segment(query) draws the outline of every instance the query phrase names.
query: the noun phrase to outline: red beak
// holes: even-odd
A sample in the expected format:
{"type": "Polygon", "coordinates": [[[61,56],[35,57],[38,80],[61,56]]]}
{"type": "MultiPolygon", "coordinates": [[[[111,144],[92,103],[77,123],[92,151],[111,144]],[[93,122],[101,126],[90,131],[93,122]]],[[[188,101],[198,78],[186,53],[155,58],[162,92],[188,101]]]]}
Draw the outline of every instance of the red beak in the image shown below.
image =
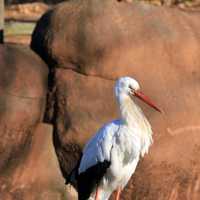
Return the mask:
{"type": "Polygon", "coordinates": [[[143,101],[150,106],[159,112],[163,113],[162,112],[161,109],[158,108],[149,98],[150,97],[145,96],[142,92],[138,91],[134,91],[133,94],[141,100],[143,101]]]}

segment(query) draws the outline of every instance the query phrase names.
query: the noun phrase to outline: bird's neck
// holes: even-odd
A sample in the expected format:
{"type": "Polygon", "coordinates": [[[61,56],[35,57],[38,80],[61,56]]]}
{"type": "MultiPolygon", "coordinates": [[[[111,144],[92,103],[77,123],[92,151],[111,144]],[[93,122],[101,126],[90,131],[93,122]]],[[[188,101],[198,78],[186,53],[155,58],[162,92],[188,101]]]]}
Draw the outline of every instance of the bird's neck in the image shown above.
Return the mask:
{"type": "Polygon", "coordinates": [[[131,133],[132,134],[137,134],[140,139],[141,143],[141,150],[140,152],[142,156],[146,153],[148,153],[149,146],[151,145],[153,141],[152,136],[152,130],[150,125],[139,106],[128,96],[126,96],[118,99],[120,107],[121,116],[121,120],[123,124],[127,126],[131,133]]]}
{"type": "Polygon", "coordinates": [[[123,122],[129,126],[137,126],[145,119],[146,121],[146,119],[141,109],[139,107],[130,96],[126,95],[122,95],[124,96],[119,96],[118,100],[119,104],[120,111],[121,115],[121,120],[122,118],[123,122]]]}
{"type": "Polygon", "coordinates": [[[140,108],[134,101],[134,99],[131,99],[131,97],[127,95],[128,96],[122,96],[119,98],[118,99],[120,110],[122,123],[126,124],[130,129],[133,128],[141,131],[141,134],[146,134],[148,135],[152,133],[150,124],[140,108]]]}

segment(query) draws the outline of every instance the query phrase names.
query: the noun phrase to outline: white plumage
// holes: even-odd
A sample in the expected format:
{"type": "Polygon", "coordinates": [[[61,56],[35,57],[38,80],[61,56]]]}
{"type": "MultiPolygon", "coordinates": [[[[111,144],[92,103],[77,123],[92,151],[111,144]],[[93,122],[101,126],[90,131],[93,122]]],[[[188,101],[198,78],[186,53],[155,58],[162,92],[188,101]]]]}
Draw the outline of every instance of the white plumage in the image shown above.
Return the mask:
{"type": "MultiPolygon", "coordinates": [[[[136,96],[143,100],[157,110],[160,111],[154,104],[143,95],[139,93],[140,88],[137,81],[129,77],[122,77],[116,82],[115,89],[116,97],[119,105],[121,117],[117,120],[115,120],[103,126],[90,140],[85,146],[78,170],[79,175],[85,172],[89,168],[105,161],[109,161],[110,165],[96,187],[91,194],[89,199],[107,200],[114,190],[121,191],[125,186],[134,172],[140,157],[147,153],[150,145],[152,144],[152,131],[149,123],[140,108],[136,105],[132,96],[136,96]],[[98,188],[98,193],[96,192],[98,188]]],[[[119,194],[117,198],[119,198],[119,194]]]]}

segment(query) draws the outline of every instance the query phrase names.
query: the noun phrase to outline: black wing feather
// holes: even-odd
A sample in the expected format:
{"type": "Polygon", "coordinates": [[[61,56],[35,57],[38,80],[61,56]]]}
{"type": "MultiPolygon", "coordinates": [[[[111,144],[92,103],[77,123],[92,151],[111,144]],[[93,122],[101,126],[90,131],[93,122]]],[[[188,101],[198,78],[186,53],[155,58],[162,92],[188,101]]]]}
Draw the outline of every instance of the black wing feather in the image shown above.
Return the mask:
{"type": "Polygon", "coordinates": [[[102,161],[104,162],[99,162],[95,165],[90,167],[85,171],[79,174],[78,175],[78,171],[80,164],[82,156],[82,154],[79,160],[74,168],[71,172],[68,177],[65,177],[66,181],[66,184],[70,184],[74,186],[77,189],[78,193],[78,199],[81,200],[87,200],[90,196],[105,174],[107,170],[110,166],[111,162],[106,160],[102,161]]]}
{"type": "Polygon", "coordinates": [[[95,165],[89,168],[84,172],[83,172],[77,176],[77,180],[78,198],[80,200],[87,200],[90,196],[91,194],[94,190],[96,186],[98,186],[99,183],[105,174],[111,163],[110,161],[106,161],[106,160],[102,162],[99,162],[95,165]]]}

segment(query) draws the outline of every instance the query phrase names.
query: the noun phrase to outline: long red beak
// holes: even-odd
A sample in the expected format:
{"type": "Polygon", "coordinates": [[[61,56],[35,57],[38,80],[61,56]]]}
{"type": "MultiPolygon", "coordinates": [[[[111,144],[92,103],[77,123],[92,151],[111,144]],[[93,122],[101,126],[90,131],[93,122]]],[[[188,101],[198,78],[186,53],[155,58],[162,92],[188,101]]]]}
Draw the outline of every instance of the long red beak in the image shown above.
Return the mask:
{"type": "Polygon", "coordinates": [[[134,91],[134,93],[133,94],[140,99],[153,108],[159,112],[163,113],[162,112],[162,110],[157,107],[149,98],[150,97],[145,96],[142,92],[138,91],[134,91]]]}

